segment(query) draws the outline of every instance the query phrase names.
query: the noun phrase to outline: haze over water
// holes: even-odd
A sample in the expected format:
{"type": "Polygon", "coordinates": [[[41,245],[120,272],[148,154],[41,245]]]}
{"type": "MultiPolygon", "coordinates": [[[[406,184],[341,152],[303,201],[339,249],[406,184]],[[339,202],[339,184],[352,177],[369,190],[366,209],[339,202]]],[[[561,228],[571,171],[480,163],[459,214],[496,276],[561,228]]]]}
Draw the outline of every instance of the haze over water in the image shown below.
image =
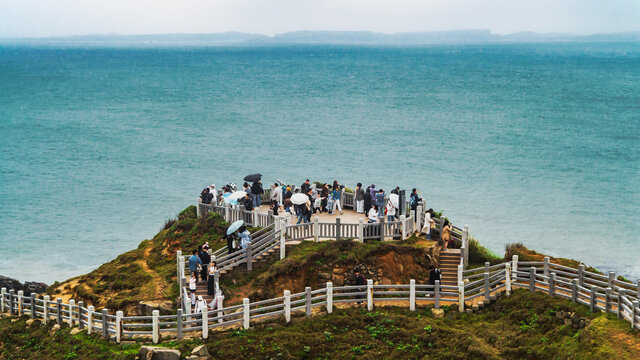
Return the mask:
{"type": "Polygon", "coordinates": [[[328,182],[337,179],[351,188],[359,181],[389,190],[395,186],[420,189],[429,206],[444,212],[457,225],[469,224],[471,234],[501,256],[507,243],[520,242],[540,252],[577,259],[603,270],[614,270],[633,279],[640,278],[640,237],[640,44],[539,44],[413,47],[298,46],[193,48],[108,48],[0,47],[0,274],[24,280],[52,282],[85,273],[153,236],[167,219],[195,201],[201,189],[208,184],[240,183],[246,173],[261,172],[265,183],[278,179],[299,184],[306,178],[328,182]]]}

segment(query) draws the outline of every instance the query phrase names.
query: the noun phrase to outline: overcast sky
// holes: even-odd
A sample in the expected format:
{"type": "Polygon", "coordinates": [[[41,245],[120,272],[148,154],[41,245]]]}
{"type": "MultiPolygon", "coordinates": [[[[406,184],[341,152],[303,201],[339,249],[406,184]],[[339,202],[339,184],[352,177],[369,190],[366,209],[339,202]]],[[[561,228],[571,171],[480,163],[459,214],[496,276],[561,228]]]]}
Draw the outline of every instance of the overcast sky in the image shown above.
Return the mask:
{"type": "Polygon", "coordinates": [[[208,33],[232,31],[273,34],[299,30],[368,30],[388,33],[414,31],[430,31],[464,29],[488,29],[501,34],[523,31],[572,33],[577,34],[635,31],[640,30],[640,0],[359,0],[100,0],[0,0],[0,37],[37,37],[107,33],[130,34],[179,33],[208,33]]]}

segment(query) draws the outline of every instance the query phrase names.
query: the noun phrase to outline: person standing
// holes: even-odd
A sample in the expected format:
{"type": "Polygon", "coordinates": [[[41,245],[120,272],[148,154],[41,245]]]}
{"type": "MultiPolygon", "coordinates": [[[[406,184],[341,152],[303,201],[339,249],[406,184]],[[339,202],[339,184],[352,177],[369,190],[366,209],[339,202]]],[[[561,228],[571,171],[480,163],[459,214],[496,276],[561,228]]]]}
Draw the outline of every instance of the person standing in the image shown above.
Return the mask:
{"type": "Polygon", "coordinates": [[[370,189],[370,187],[368,187],[364,193],[363,198],[364,213],[368,215],[369,211],[372,207],[372,199],[370,189]]]}
{"type": "Polygon", "coordinates": [[[209,188],[204,188],[201,193],[200,197],[203,204],[210,204],[212,199],[212,195],[210,193],[209,188]]]}
{"type": "Polygon", "coordinates": [[[310,184],[310,180],[308,179],[306,179],[304,183],[301,185],[301,189],[300,189],[303,194],[307,194],[311,186],[310,184]]]}
{"type": "Polygon", "coordinates": [[[422,231],[425,235],[426,239],[431,239],[431,229],[435,227],[435,222],[433,219],[433,209],[431,208],[425,213],[424,224],[422,231]]]}
{"type": "Polygon", "coordinates": [[[390,222],[395,220],[396,211],[396,207],[395,206],[390,199],[387,202],[386,212],[387,216],[387,221],[389,221],[390,222]]]}
{"type": "Polygon", "coordinates": [[[338,185],[337,189],[336,186],[337,182],[335,182],[334,187],[334,189],[332,193],[333,201],[334,206],[333,204],[332,212],[337,208],[342,216],[342,214],[343,214],[341,202],[341,189],[338,185]]]}
{"type": "Polygon", "coordinates": [[[399,194],[400,187],[397,187],[391,191],[391,195],[392,194],[400,195],[399,194]]]}
{"type": "Polygon", "coordinates": [[[324,212],[326,209],[328,212],[328,205],[329,191],[328,184],[324,183],[320,195],[321,199],[322,197],[321,212],[324,212]]]}
{"type": "MultiPolygon", "coordinates": [[[[430,291],[434,291],[435,283],[436,281],[440,281],[441,279],[441,270],[436,267],[430,264],[429,269],[429,285],[434,287],[430,289],[430,291]]],[[[429,297],[429,294],[427,294],[426,297],[429,297]]]]}
{"type": "Polygon", "coordinates": [[[364,213],[364,191],[362,188],[362,184],[358,183],[355,190],[355,200],[356,204],[355,208],[357,213],[364,213]]]}
{"type": "Polygon", "coordinates": [[[441,236],[441,238],[444,243],[444,250],[446,251],[448,248],[449,244],[451,240],[451,236],[452,226],[447,219],[445,219],[443,228],[441,236]]]}
{"type": "Polygon", "coordinates": [[[251,197],[250,198],[250,194],[246,194],[240,203],[245,206],[245,210],[249,211],[253,211],[254,207],[254,203],[251,197]]]}
{"type": "Polygon", "coordinates": [[[417,209],[418,205],[421,200],[422,199],[418,196],[417,189],[413,187],[410,197],[409,201],[410,203],[410,207],[414,212],[414,221],[416,221],[419,214],[417,213],[417,209]]]}
{"type": "Polygon", "coordinates": [[[385,202],[385,196],[384,191],[383,189],[379,189],[377,194],[375,196],[375,204],[378,209],[378,214],[379,218],[384,216],[385,202]]]}
{"type": "Polygon", "coordinates": [[[193,277],[194,275],[196,279],[197,282],[198,267],[200,265],[201,267],[202,263],[202,262],[198,255],[198,251],[197,250],[193,250],[192,255],[189,259],[188,262],[190,271],[193,277]]]}
{"type": "MultiPolygon", "coordinates": [[[[367,283],[365,278],[360,272],[357,268],[354,273],[355,277],[355,282],[356,286],[362,286],[357,290],[362,291],[367,291],[365,287],[367,283]]],[[[362,295],[358,295],[358,299],[361,300],[365,298],[366,297],[362,295]]],[[[358,304],[362,304],[363,301],[358,301],[358,304]]]]}
{"type": "Polygon", "coordinates": [[[377,207],[375,206],[373,207],[371,207],[368,212],[368,223],[374,223],[377,221],[378,215],[377,207]]]}
{"type": "Polygon", "coordinates": [[[217,191],[215,187],[215,184],[211,184],[209,187],[209,192],[211,195],[212,201],[210,201],[214,204],[217,204],[217,191]]]}
{"type": "Polygon", "coordinates": [[[250,233],[246,228],[246,226],[242,225],[238,230],[238,236],[240,239],[240,244],[242,249],[246,249],[249,243],[252,239],[250,233]]]}
{"type": "Polygon", "coordinates": [[[208,252],[208,245],[206,244],[204,245],[199,247],[198,256],[200,259],[202,264],[201,271],[201,277],[202,281],[207,281],[208,269],[209,264],[211,260],[211,257],[208,252]]]}
{"type": "Polygon", "coordinates": [[[264,191],[262,185],[261,180],[257,180],[259,181],[254,182],[252,188],[251,186],[251,191],[253,198],[254,204],[253,202],[254,208],[259,208],[261,205],[261,201],[262,203],[261,197],[264,191]]]}
{"type": "Polygon", "coordinates": [[[208,275],[207,290],[207,294],[210,295],[215,295],[215,273],[217,270],[216,264],[215,262],[211,262],[208,268],[208,275]]]}
{"type": "Polygon", "coordinates": [[[191,277],[189,281],[189,289],[191,298],[191,302],[194,306],[196,301],[197,279],[197,276],[195,272],[193,272],[191,277]]]}
{"type": "Polygon", "coordinates": [[[235,251],[234,236],[233,234],[227,234],[229,235],[225,235],[227,246],[228,254],[232,254],[235,251]]]}
{"type": "Polygon", "coordinates": [[[275,200],[275,207],[279,208],[280,204],[282,204],[282,190],[280,186],[276,183],[274,183],[273,188],[270,195],[271,203],[272,205],[275,200]]]}

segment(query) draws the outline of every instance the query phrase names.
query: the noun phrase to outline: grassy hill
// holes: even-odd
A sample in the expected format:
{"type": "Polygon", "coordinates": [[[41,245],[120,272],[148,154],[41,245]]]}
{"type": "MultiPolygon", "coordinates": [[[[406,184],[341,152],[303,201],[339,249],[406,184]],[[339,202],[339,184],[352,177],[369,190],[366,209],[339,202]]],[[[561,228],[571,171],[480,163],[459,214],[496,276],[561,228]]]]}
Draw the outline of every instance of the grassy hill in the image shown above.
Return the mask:
{"type": "Polygon", "coordinates": [[[61,297],[66,300],[71,298],[84,301],[97,307],[106,307],[112,310],[124,310],[132,314],[139,301],[162,302],[174,302],[179,293],[176,278],[176,251],[180,249],[184,251],[195,249],[206,241],[215,249],[222,246],[222,235],[227,225],[219,215],[212,213],[202,218],[197,218],[195,206],[190,206],[181,212],[176,219],[169,220],[161,231],[150,240],[141,241],[137,249],[129,251],[106,263],[90,273],[69,279],[61,283],[55,283],[46,291],[53,297],[61,297]]]}

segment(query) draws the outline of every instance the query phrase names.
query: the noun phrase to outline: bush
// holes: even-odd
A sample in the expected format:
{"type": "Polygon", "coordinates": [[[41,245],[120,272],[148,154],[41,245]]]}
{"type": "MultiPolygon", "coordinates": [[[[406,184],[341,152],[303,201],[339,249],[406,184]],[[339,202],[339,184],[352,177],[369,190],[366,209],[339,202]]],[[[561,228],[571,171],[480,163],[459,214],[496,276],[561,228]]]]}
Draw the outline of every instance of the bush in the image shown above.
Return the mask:
{"type": "Polygon", "coordinates": [[[479,244],[478,240],[474,238],[469,238],[469,264],[482,265],[486,262],[490,262],[492,265],[501,262],[502,258],[496,255],[489,250],[483,246],[479,244]]]}

